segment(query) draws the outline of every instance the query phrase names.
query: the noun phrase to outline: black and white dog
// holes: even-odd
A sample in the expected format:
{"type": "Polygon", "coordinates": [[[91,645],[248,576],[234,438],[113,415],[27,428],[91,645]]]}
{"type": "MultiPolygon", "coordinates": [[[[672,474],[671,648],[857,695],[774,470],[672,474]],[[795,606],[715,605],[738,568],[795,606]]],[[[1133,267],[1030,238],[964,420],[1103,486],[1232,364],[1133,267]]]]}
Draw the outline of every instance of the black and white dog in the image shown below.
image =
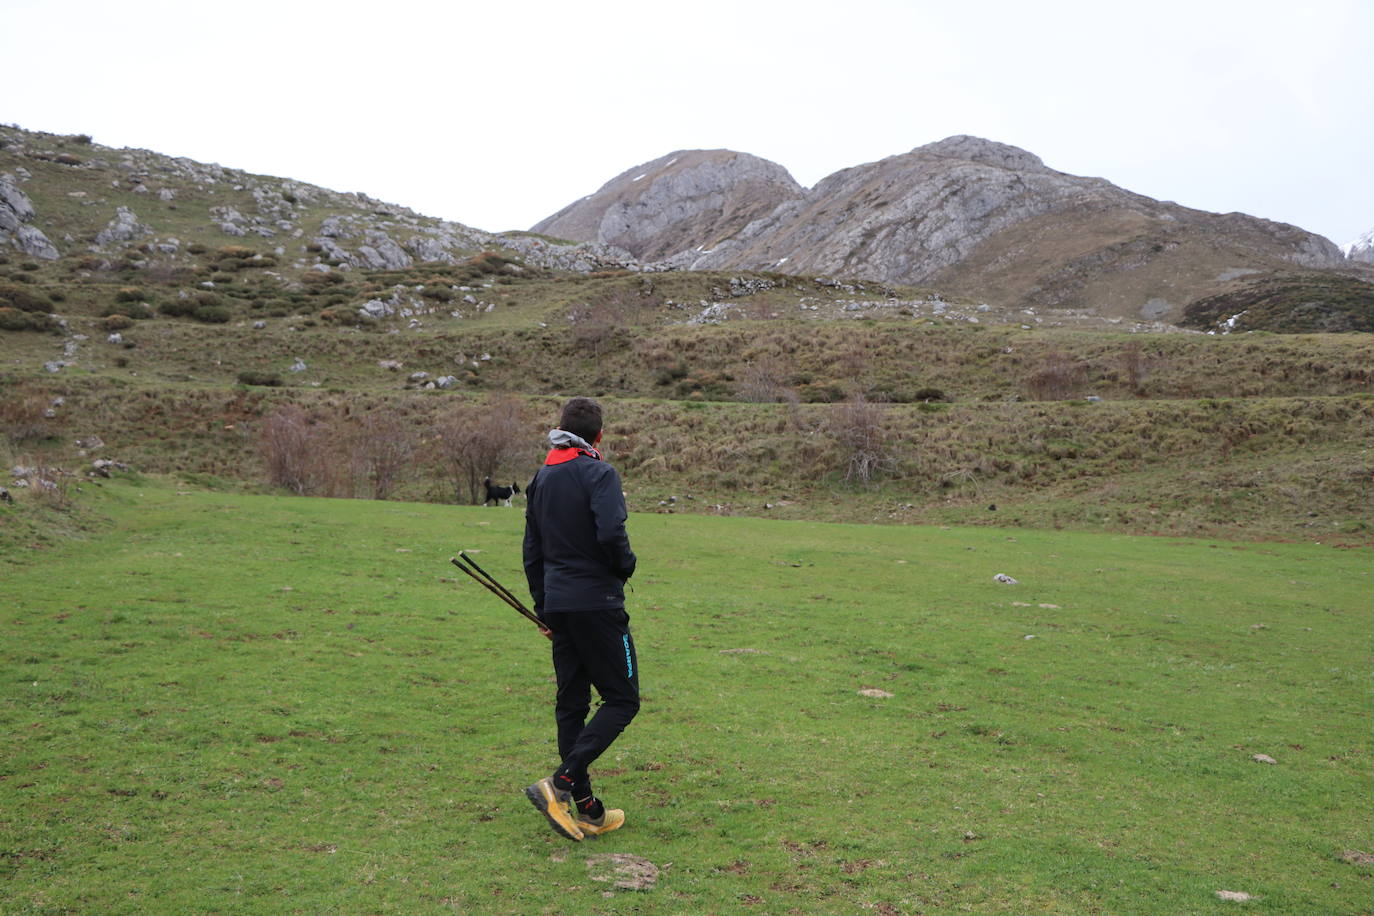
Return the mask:
{"type": "Polygon", "coordinates": [[[496,486],[492,484],[491,480],[488,476],[483,482],[486,492],[486,498],[483,505],[506,503],[507,507],[511,505],[511,497],[521,491],[515,481],[510,487],[496,486]]]}

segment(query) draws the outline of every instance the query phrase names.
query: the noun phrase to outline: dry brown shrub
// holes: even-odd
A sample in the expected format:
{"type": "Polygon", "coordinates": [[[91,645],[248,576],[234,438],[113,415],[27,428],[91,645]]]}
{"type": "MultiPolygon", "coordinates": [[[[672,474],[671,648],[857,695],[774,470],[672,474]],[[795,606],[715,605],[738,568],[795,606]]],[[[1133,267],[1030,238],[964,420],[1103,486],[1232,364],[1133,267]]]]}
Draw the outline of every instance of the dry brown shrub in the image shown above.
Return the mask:
{"type": "Polygon", "coordinates": [[[524,451],[529,434],[522,403],[514,397],[500,396],[485,404],[460,404],[447,409],[436,421],[430,444],[432,460],[438,473],[452,484],[456,496],[466,490],[469,503],[477,504],[481,495],[481,481],[487,477],[496,477],[502,463],[513,459],[524,451]]]}
{"type": "Polygon", "coordinates": [[[46,413],[50,399],[42,393],[24,390],[20,387],[0,394],[0,433],[16,445],[32,440],[44,438],[48,433],[46,413]]]}
{"type": "Polygon", "coordinates": [[[894,443],[884,426],[884,408],[858,394],[844,403],[831,409],[826,429],[842,452],[842,464],[847,482],[857,482],[866,485],[882,474],[891,472],[895,467],[894,443]]]}
{"type": "Polygon", "coordinates": [[[414,449],[410,427],[394,415],[369,413],[351,424],[343,438],[350,459],[348,464],[354,473],[354,486],[364,481],[371,491],[371,499],[386,500],[411,468],[414,449]]]}
{"type": "Polygon", "coordinates": [[[1074,397],[1078,394],[1086,380],[1085,366],[1073,357],[1061,351],[1051,351],[1041,358],[1036,369],[1027,378],[1025,382],[1028,393],[1035,401],[1062,400],[1074,397]]]}
{"type": "Polygon", "coordinates": [[[338,464],[330,462],[331,431],[297,405],[288,404],[275,409],[264,417],[259,434],[259,447],[266,469],[269,482],[274,486],[285,488],[298,495],[332,495],[341,476],[338,464]]]}
{"type": "Polygon", "coordinates": [[[766,403],[787,400],[790,390],[786,384],[787,374],[783,366],[776,360],[769,357],[763,357],[748,363],[737,374],[736,393],[745,402],[766,403]]]}

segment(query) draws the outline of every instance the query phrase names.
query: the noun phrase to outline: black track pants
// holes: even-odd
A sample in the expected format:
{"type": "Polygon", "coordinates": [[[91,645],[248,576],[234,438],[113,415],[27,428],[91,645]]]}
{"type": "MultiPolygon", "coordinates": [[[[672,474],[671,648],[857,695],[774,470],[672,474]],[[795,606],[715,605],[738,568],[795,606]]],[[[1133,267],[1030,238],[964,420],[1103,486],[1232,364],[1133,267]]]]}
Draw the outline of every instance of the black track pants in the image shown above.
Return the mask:
{"type": "Polygon", "coordinates": [[[557,684],[555,712],[559,750],[564,769],[578,784],[587,780],[587,767],[605,751],[635,716],[639,708],[638,664],[629,627],[629,615],[623,610],[594,610],[586,611],[546,612],[543,618],[553,634],[552,654],[557,684]],[[594,687],[603,702],[589,721],[590,687],[594,687]]]}

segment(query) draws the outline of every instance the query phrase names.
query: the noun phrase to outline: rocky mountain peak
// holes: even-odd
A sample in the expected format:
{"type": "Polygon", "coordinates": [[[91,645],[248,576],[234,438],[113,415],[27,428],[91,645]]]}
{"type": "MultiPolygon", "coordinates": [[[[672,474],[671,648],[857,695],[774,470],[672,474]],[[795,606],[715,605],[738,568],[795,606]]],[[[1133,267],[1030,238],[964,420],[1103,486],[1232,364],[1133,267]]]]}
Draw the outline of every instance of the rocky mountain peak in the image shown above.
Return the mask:
{"type": "Polygon", "coordinates": [[[1374,229],[1371,229],[1356,240],[1348,244],[1345,248],[1346,255],[1350,260],[1374,264],[1374,229]]]}
{"type": "Polygon", "coordinates": [[[804,190],[782,166],[753,155],[723,149],[677,151],[623,172],[592,194],[568,206],[532,227],[532,231],[576,241],[596,242],[620,247],[641,259],[661,258],[698,245],[708,246],[716,239],[729,237],[754,220],[766,215],[783,202],[804,196],[804,190]]]}
{"type": "Polygon", "coordinates": [[[968,135],[956,135],[913,149],[912,154],[930,158],[959,159],[997,167],[1016,170],[1046,168],[1040,157],[1017,147],[968,135]]]}

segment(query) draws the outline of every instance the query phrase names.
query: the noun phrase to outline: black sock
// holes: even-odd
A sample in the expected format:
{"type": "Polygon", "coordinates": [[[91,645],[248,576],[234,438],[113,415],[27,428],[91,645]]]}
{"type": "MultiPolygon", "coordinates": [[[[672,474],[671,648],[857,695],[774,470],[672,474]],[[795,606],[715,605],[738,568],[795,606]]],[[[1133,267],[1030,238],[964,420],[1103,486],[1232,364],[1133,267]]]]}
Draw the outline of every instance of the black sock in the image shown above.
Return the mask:
{"type": "Polygon", "coordinates": [[[605,811],[604,805],[600,799],[593,796],[588,796],[575,801],[578,810],[581,815],[591,820],[596,820],[600,818],[604,815],[605,811]]]}
{"type": "Polygon", "coordinates": [[[552,782],[556,790],[567,792],[571,792],[578,787],[577,783],[570,774],[561,769],[552,776],[552,782]]]}

